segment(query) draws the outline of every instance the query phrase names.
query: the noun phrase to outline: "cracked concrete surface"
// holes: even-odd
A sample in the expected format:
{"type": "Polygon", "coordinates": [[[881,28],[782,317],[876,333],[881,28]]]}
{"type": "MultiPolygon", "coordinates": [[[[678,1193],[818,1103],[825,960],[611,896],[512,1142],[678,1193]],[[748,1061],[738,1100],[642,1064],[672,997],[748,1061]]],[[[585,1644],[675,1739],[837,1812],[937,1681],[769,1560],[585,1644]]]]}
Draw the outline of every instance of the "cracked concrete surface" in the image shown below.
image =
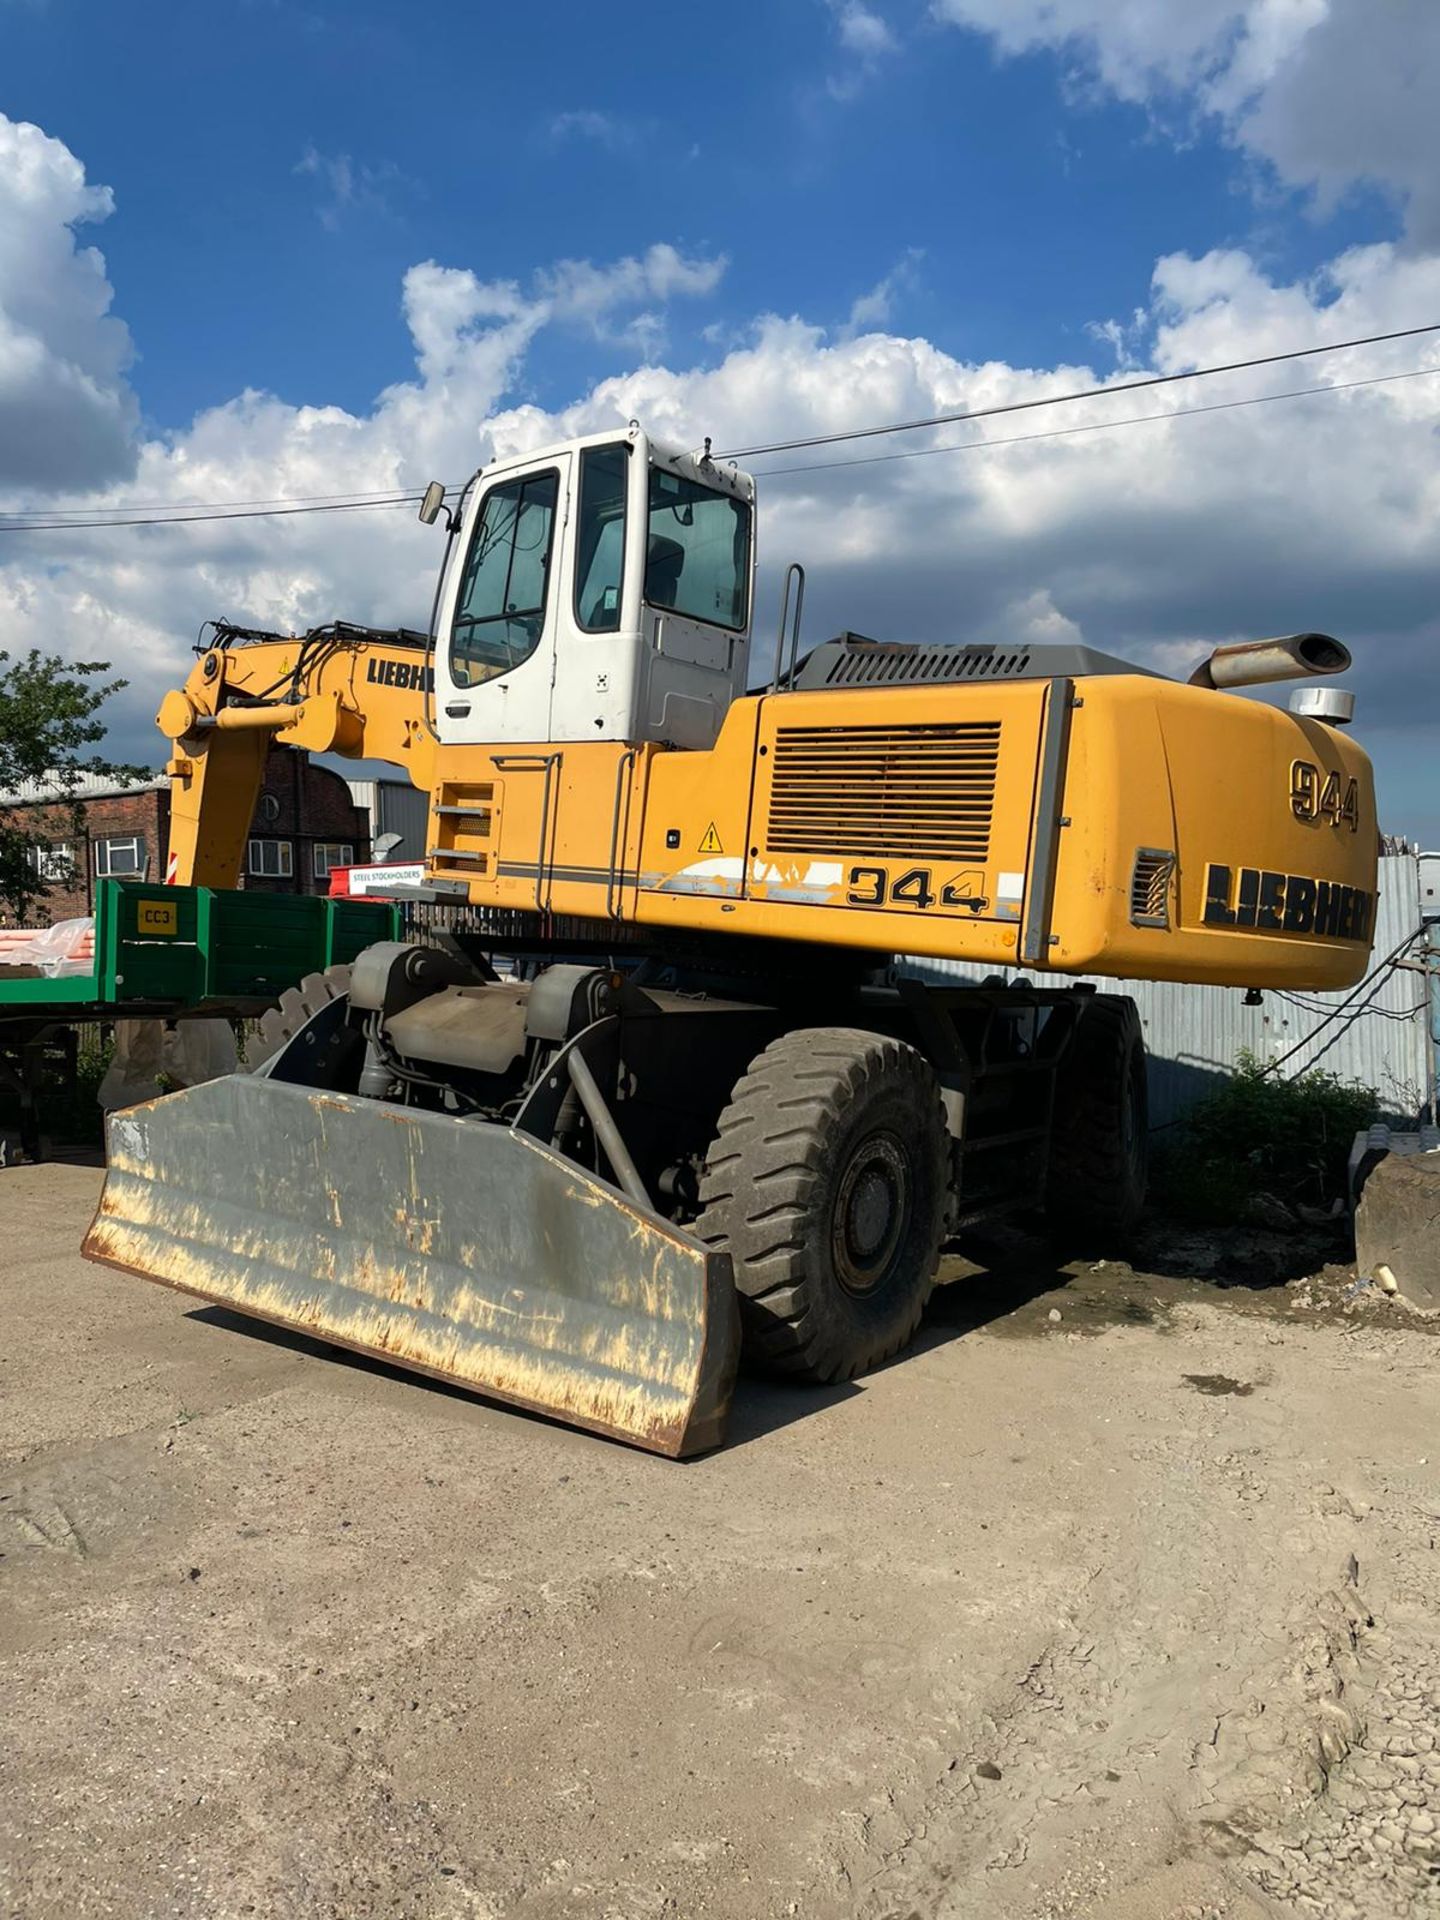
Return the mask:
{"type": "Polygon", "coordinates": [[[1259,1920],[1440,1914],[1440,1631],[1435,1604],[1440,1488],[1434,1340],[1421,1321],[1368,1304],[1321,1319],[1287,1295],[1021,1262],[1000,1289],[957,1268],[912,1355],[855,1387],[818,1394],[746,1384],[727,1451],[689,1466],[663,1462],[273,1335],[77,1258],[97,1172],[52,1166],[0,1173],[7,1257],[0,1295],[0,1912],[30,1920],[230,1920],[230,1916],[525,1920],[810,1916],[815,1920],[1259,1920]]]}

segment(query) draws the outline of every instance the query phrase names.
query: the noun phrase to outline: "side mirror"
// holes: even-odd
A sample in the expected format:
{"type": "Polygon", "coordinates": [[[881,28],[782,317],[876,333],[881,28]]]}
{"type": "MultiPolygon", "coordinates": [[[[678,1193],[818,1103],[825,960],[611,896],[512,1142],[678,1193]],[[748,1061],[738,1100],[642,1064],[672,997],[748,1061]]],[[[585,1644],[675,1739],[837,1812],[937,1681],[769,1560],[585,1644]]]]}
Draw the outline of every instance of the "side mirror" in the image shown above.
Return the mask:
{"type": "Polygon", "coordinates": [[[440,481],[432,481],[426,488],[418,513],[419,520],[426,525],[433,525],[444,508],[446,488],[440,481]]]}

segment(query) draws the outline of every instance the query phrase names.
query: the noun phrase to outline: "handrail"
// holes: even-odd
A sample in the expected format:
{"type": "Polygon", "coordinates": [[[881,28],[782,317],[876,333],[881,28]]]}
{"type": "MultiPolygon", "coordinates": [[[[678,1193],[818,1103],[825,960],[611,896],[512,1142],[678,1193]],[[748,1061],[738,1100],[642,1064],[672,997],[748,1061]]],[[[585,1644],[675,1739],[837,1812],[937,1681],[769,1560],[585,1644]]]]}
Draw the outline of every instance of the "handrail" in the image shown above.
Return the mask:
{"type": "Polygon", "coordinates": [[[797,657],[805,588],[805,568],[798,562],[793,562],[786,568],[774,670],[770,690],[772,694],[778,692],[781,685],[787,625],[790,619],[792,580],[795,584],[794,618],[791,633],[790,661],[788,675],[789,682],[793,685],[797,657]]]}

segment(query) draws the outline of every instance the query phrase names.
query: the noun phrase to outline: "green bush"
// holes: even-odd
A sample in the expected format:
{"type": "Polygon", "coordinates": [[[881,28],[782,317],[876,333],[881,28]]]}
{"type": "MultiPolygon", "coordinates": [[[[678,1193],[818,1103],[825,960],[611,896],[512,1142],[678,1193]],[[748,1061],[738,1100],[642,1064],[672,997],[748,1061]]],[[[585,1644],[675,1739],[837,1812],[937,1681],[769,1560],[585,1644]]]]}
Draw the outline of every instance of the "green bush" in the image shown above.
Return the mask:
{"type": "Polygon", "coordinates": [[[1316,1068],[1289,1080],[1267,1074],[1263,1062],[1242,1051],[1233,1078],[1197,1104],[1157,1147],[1152,1189],[1157,1202],[1183,1217],[1198,1222],[1233,1221],[1253,1196],[1263,1192],[1290,1204],[1328,1209],[1345,1194],[1348,1157],[1355,1132],[1373,1123],[1380,1104],[1376,1090],[1316,1068]]]}

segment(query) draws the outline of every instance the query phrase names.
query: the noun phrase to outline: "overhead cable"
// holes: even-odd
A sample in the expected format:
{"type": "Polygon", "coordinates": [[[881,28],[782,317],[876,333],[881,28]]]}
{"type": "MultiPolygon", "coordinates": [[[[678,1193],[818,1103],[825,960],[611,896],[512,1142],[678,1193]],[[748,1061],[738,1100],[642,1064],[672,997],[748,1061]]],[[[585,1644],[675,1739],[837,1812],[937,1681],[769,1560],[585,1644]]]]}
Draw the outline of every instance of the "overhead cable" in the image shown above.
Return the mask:
{"type": "Polygon", "coordinates": [[[1023,444],[1237,409],[1391,383],[1440,373],[1439,365],[1397,373],[1194,406],[1166,409],[1158,412],[1010,436],[959,442],[895,452],[761,470],[755,477],[761,480],[910,460],[935,455],[1023,444]]]}
{"type": "Polygon", "coordinates": [[[0,518],[68,519],[77,517],[89,519],[118,514],[151,514],[164,515],[206,512],[215,509],[256,509],[305,505],[391,504],[422,498],[419,490],[390,489],[367,491],[346,490],[314,495],[292,495],[204,501],[112,501],[72,507],[0,508],[0,518]]]}
{"type": "Polygon", "coordinates": [[[1307,1050],[1325,1030],[1348,1011],[1349,1017],[1334,1035],[1319,1048],[1307,1065],[1306,1070],[1333,1047],[1350,1027],[1367,1011],[1369,1003],[1384,985],[1389,975],[1395,971],[1402,955],[1425,935],[1425,928],[1420,928],[1409,934],[1384,956],[1312,1030],[1283,1053],[1266,1063],[1261,1077],[1269,1077],[1293,1058],[1307,1050]],[[1357,1007],[1353,1004],[1367,987],[1372,990],[1357,1007]]]}
{"type": "Polygon", "coordinates": [[[115,527],[179,526],[218,521],[253,519],[295,515],[394,510],[414,506],[422,497],[418,494],[391,500],[343,500],[327,505],[298,504],[259,508],[231,508],[219,506],[199,512],[152,515],[133,515],[91,520],[10,521],[0,513],[0,533],[25,533],[45,531],[90,531],[115,527]]]}
{"type": "Polygon", "coordinates": [[[1439,322],[1202,367],[997,404],[983,408],[959,410],[906,421],[884,423],[717,452],[713,457],[737,460],[953,424],[1136,391],[1373,345],[1440,332],[1439,322]]]}
{"type": "MultiPolygon", "coordinates": [[[[0,533],[79,531],[111,527],[178,525],[305,514],[394,510],[416,504],[422,497],[419,491],[283,498],[274,501],[155,504],[118,503],[112,507],[61,507],[0,510],[0,533]]],[[[1188,370],[917,419],[875,425],[729,451],[715,458],[745,459],[984,419],[1148,389],[1438,332],[1437,323],[1188,370]]],[[[1386,384],[1440,372],[1439,365],[1226,401],[995,439],[956,442],[892,453],[762,470],[757,478],[766,479],[1064,437],[1386,384]]]]}

